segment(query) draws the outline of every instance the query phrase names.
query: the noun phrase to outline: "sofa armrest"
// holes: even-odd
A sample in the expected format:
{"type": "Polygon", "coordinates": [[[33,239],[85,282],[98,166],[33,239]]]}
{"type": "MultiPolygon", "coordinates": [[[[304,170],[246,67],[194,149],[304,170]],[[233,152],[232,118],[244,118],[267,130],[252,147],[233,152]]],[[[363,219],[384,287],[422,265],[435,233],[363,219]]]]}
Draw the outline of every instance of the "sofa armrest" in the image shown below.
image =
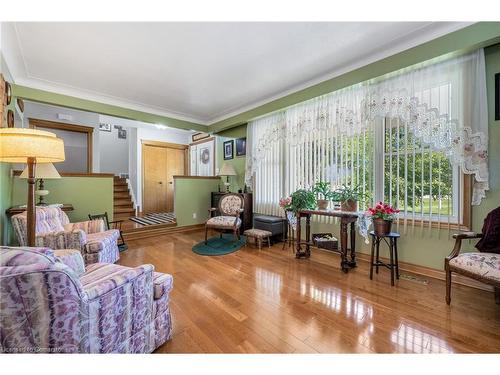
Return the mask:
{"type": "Polygon", "coordinates": [[[113,290],[121,287],[133,281],[146,273],[151,273],[151,278],[152,280],[153,266],[148,264],[133,268],[114,266],[118,268],[108,275],[104,275],[96,282],[83,287],[89,301],[90,300],[96,299],[113,290]]]}
{"type": "Polygon", "coordinates": [[[95,220],[89,220],[80,222],[72,223],[71,223],[64,225],[64,229],[72,231],[73,230],[82,230],[86,233],[88,234],[97,233],[101,232],[105,230],[105,224],[103,219],[97,219],[95,220]]]}
{"type": "Polygon", "coordinates": [[[71,231],[63,231],[42,233],[36,235],[35,242],[36,246],[41,247],[48,247],[55,250],[58,249],[75,249],[82,250],[86,241],[86,235],[84,231],[80,230],[75,230],[71,231]]]}
{"type": "Polygon", "coordinates": [[[85,273],[85,267],[83,258],[79,250],[71,249],[61,249],[57,250],[54,250],[54,254],[58,260],[73,270],[77,275],[79,277],[85,273]]]}
{"type": "Polygon", "coordinates": [[[464,239],[475,239],[482,238],[482,234],[481,233],[471,232],[464,232],[462,233],[454,234],[451,236],[455,239],[461,240],[464,239]]]}

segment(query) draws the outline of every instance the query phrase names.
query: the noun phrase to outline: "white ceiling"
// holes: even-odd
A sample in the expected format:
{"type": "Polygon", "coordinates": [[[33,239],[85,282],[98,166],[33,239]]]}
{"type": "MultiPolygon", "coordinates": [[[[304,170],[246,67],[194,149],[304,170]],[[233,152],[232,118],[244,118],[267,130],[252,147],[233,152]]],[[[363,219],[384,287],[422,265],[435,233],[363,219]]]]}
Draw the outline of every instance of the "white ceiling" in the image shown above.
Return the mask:
{"type": "Polygon", "coordinates": [[[2,23],[2,48],[5,59],[16,83],[33,87],[201,123],[209,124],[297,90],[388,56],[468,25],[467,23],[393,22],[276,23],[28,23],[2,23]]]}

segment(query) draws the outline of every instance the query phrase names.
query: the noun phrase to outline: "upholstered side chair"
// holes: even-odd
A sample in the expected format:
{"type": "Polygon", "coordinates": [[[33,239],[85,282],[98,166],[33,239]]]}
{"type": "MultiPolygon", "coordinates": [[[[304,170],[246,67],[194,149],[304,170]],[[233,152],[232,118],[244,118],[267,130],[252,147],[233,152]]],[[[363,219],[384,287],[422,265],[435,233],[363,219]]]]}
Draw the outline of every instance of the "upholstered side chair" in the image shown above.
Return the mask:
{"type": "Polygon", "coordinates": [[[47,353],[150,353],[172,337],[172,327],[169,300],[169,294],[173,286],[173,279],[171,275],[154,272],[153,265],[143,265],[133,268],[107,263],[97,263],[85,266],[79,250],[53,250],[46,248],[27,248],[0,247],[0,352],[47,353]]]}
{"type": "Polygon", "coordinates": [[[500,304],[500,206],[490,212],[486,217],[481,233],[468,232],[452,235],[455,240],[455,245],[449,256],[445,258],[446,284],[446,304],[451,304],[451,295],[452,273],[460,274],[490,285],[494,287],[496,304],[500,304]],[[480,239],[475,246],[480,251],[476,252],[467,252],[460,254],[463,240],[473,240],[480,239]]]}
{"type": "Polygon", "coordinates": [[[233,232],[235,239],[240,239],[240,233],[239,233],[242,222],[240,216],[244,209],[244,200],[239,194],[233,193],[229,193],[222,196],[219,201],[218,208],[210,208],[209,211],[210,216],[217,212],[220,215],[211,217],[207,221],[205,227],[205,245],[208,240],[208,231],[213,230],[219,232],[221,237],[223,232],[233,232]]]}
{"type": "MultiPolygon", "coordinates": [[[[81,251],[85,264],[98,263],[96,262],[115,263],[119,258],[119,250],[117,245],[117,241],[120,235],[119,231],[114,229],[109,230],[105,230],[105,225],[103,220],[93,220],[74,223],[70,223],[67,214],[59,208],[55,207],[36,207],[36,213],[35,242],[36,246],[47,247],[53,249],[76,249],[81,251]]],[[[27,246],[27,223],[26,212],[12,216],[12,224],[20,246],[27,246]]]]}

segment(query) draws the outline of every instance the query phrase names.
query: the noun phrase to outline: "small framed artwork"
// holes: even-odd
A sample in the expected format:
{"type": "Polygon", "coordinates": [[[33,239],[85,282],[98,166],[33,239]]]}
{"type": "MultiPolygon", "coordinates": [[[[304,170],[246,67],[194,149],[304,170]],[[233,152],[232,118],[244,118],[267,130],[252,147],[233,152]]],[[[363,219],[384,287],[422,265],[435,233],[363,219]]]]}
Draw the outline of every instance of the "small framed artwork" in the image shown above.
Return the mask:
{"type": "Polygon", "coordinates": [[[111,124],[107,123],[100,123],[99,126],[99,130],[102,131],[111,132],[111,124]]]}
{"type": "Polygon", "coordinates": [[[231,141],[225,141],[223,144],[224,160],[229,160],[234,158],[234,140],[229,140],[231,141]]]}
{"type": "Polygon", "coordinates": [[[192,135],[192,142],[194,142],[210,137],[210,134],[206,133],[199,132],[192,135]]]}
{"type": "Polygon", "coordinates": [[[121,139],[126,139],[127,137],[127,131],[124,129],[119,129],[118,132],[118,138],[121,139]]]}
{"type": "Polygon", "coordinates": [[[235,143],[236,151],[236,156],[245,156],[246,154],[246,137],[242,138],[240,138],[236,139],[235,143]]]}
{"type": "Polygon", "coordinates": [[[496,73],[495,76],[495,120],[498,121],[500,120],[500,73],[496,73]]]}

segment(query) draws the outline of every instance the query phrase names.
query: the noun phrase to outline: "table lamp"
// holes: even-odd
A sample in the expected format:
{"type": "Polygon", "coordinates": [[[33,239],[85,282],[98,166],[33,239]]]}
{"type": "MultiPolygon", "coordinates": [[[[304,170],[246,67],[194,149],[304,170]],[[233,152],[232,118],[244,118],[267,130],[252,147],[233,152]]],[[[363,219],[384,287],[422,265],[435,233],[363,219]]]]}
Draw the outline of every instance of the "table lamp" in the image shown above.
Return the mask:
{"type": "Polygon", "coordinates": [[[28,246],[35,246],[35,226],[36,222],[35,207],[35,173],[37,163],[43,163],[60,162],[65,160],[64,145],[63,141],[54,134],[49,132],[34,129],[18,128],[0,128],[0,162],[19,163],[27,163],[28,177],[27,181],[28,185],[27,214],[27,238],[28,246]]]}
{"type": "MultiPolygon", "coordinates": [[[[45,196],[49,195],[49,190],[44,190],[44,179],[57,179],[62,177],[60,175],[52,163],[38,163],[35,173],[35,179],[38,179],[39,185],[38,190],[35,191],[35,195],[39,196],[38,206],[46,206],[47,204],[43,201],[45,196]]],[[[19,177],[23,179],[28,179],[28,166],[23,171],[19,177]]]]}
{"type": "Polygon", "coordinates": [[[230,185],[229,180],[229,176],[237,176],[237,174],[232,164],[224,163],[219,173],[219,176],[226,176],[227,178],[226,182],[224,184],[226,187],[226,192],[228,192],[228,194],[230,190],[229,189],[230,185]]]}

